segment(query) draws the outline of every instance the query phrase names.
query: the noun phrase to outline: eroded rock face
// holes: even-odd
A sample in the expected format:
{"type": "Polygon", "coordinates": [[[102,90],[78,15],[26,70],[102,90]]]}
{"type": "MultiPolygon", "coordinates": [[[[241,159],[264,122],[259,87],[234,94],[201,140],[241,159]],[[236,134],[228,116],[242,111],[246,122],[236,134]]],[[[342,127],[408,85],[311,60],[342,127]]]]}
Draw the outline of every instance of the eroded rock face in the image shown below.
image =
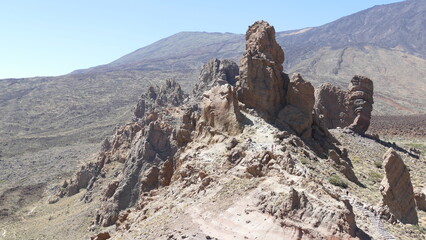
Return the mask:
{"type": "MultiPolygon", "coordinates": [[[[330,199],[326,206],[322,201],[318,201],[318,199],[312,198],[303,191],[298,191],[292,188],[287,192],[279,194],[262,195],[260,196],[258,205],[261,211],[269,214],[282,221],[281,225],[284,229],[291,229],[294,234],[291,239],[335,239],[349,239],[355,237],[357,228],[352,207],[347,199],[342,202],[338,202],[334,199],[330,199]]],[[[289,230],[285,232],[290,232],[289,230]]]]}
{"type": "Polygon", "coordinates": [[[193,91],[195,98],[201,100],[204,92],[209,90],[214,87],[226,84],[231,84],[229,85],[235,86],[236,81],[236,77],[239,73],[239,68],[237,64],[231,60],[227,60],[211,59],[204,65],[200,73],[199,79],[199,83],[195,87],[193,91]]]}
{"type": "Polygon", "coordinates": [[[361,76],[355,76],[351,81],[349,87],[348,100],[354,114],[355,114],[355,118],[353,122],[348,128],[358,133],[363,134],[367,131],[370,124],[373,100],[373,82],[369,79],[365,77],[361,76]]]}
{"type": "Polygon", "coordinates": [[[177,131],[177,138],[176,136],[177,143],[179,147],[185,146],[187,144],[192,141],[192,134],[195,129],[196,125],[196,115],[193,108],[189,107],[190,108],[186,108],[182,117],[182,121],[181,125],[177,131]]]}
{"type": "Polygon", "coordinates": [[[237,79],[237,92],[238,100],[245,104],[248,108],[253,108],[261,114],[266,121],[274,121],[278,113],[285,106],[286,89],[288,82],[288,78],[283,72],[284,52],[275,39],[275,32],[274,28],[264,21],[258,21],[251,25],[246,33],[246,50],[240,64],[240,73],[237,79]]]}
{"type": "MultiPolygon", "coordinates": [[[[95,222],[103,226],[108,226],[114,224],[122,210],[135,205],[138,201],[141,194],[170,184],[175,168],[174,156],[177,150],[176,133],[171,123],[179,122],[167,112],[168,108],[180,106],[187,96],[176,82],[167,80],[165,85],[160,87],[150,87],[138,102],[135,112],[137,120],[118,128],[110,140],[106,139],[103,143],[96,163],[90,163],[83,167],[70,182],[63,185],[65,190],[60,192],[60,196],[76,194],[82,187],[89,190],[83,197],[83,201],[92,201],[92,188],[100,177],[109,179],[102,189],[101,204],[95,222]],[[158,112],[160,110],[166,113],[158,112]]],[[[195,124],[190,116],[185,115],[183,121],[183,129],[190,131],[194,130],[195,124]]]]}
{"type": "Polygon", "coordinates": [[[235,91],[234,87],[228,84],[219,86],[213,88],[209,91],[205,92],[204,95],[203,101],[201,105],[201,114],[200,123],[201,127],[207,126],[214,130],[226,133],[233,135],[241,133],[242,128],[241,124],[242,120],[242,116],[238,106],[238,102],[235,91]]]}
{"type": "Polygon", "coordinates": [[[135,109],[134,114],[136,118],[143,118],[146,114],[150,114],[159,110],[164,107],[169,106],[180,106],[188,96],[185,94],[178,83],[173,80],[167,80],[164,85],[158,86],[153,86],[149,87],[147,93],[143,94],[139,100],[135,109]]]}
{"type": "Polygon", "coordinates": [[[326,84],[322,84],[315,94],[315,111],[323,125],[330,129],[340,127],[347,127],[357,133],[364,134],[368,129],[370,122],[373,102],[373,82],[366,77],[356,75],[351,81],[348,88],[348,92],[342,90],[328,83],[326,84]]]}
{"type": "Polygon", "coordinates": [[[425,193],[420,191],[421,190],[416,190],[418,191],[415,191],[414,195],[417,207],[419,210],[426,211],[426,195],[425,193]]]}
{"type": "Polygon", "coordinates": [[[97,165],[93,163],[89,163],[89,164],[82,166],[79,172],[78,171],[74,178],[70,180],[70,183],[66,185],[67,191],[67,195],[70,196],[77,194],[81,188],[82,189],[88,187],[91,180],[97,176],[99,169],[97,165]]]}
{"type": "Polygon", "coordinates": [[[149,191],[160,186],[164,186],[170,183],[171,176],[173,173],[173,163],[171,159],[177,150],[173,138],[173,128],[169,125],[159,120],[157,120],[142,128],[134,138],[128,150],[128,156],[125,160],[122,172],[118,178],[118,183],[110,184],[105,192],[104,200],[98,212],[97,223],[103,226],[113,225],[118,218],[120,211],[132,206],[136,204],[139,198],[140,193],[149,191]]]}
{"type": "Polygon", "coordinates": [[[381,183],[380,191],[383,197],[383,204],[385,208],[384,212],[388,212],[398,220],[405,224],[418,224],[418,218],[414,196],[413,187],[411,181],[409,172],[403,161],[396,151],[390,148],[383,157],[384,159],[383,165],[385,170],[385,176],[381,183]]]}
{"type": "Polygon", "coordinates": [[[328,155],[328,159],[331,160],[332,163],[335,168],[344,175],[351,181],[357,183],[359,182],[356,176],[350,163],[351,162],[348,162],[343,158],[340,157],[335,150],[329,150],[328,155]]]}
{"type": "Polygon", "coordinates": [[[139,99],[139,100],[134,111],[134,114],[136,118],[143,118],[145,114],[145,109],[146,107],[145,103],[145,99],[139,99]]]}
{"type": "Polygon", "coordinates": [[[287,98],[287,104],[279,113],[278,117],[276,121],[277,126],[281,128],[288,126],[298,135],[305,139],[309,139],[312,135],[312,131],[311,127],[313,123],[313,119],[312,115],[313,107],[315,102],[314,93],[314,89],[312,85],[308,82],[303,79],[300,74],[294,74],[290,82],[288,87],[287,98]]]}
{"type": "Polygon", "coordinates": [[[354,116],[353,111],[349,111],[349,105],[347,102],[347,92],[329,83],[321,84],[319,88],[315,90],[315,103],[314,108],[316,113],[321,121],[321,123],[329,129],[334,129],[338,127],[342,128],[348,126],[353,122],[354,116]]]}

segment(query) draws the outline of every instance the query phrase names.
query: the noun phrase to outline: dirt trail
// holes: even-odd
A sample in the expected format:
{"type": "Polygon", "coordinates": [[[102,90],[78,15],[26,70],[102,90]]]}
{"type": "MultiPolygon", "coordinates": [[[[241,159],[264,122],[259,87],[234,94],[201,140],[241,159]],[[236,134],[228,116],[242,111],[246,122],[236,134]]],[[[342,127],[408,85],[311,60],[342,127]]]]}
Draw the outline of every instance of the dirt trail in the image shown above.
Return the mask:
{"type": "Polygon", "coordinates": [[[380,216],[376,215],[372,212],[367,209],[361,204],[357,203],[352,197],[343,197],[343,199],[347,199],[350,201],[351,205],[355,207],[356,209],[360,211],[366,216],[367,216],[371,223],[374,227],[377,232],[386,240],[396,240],[396,238],[384,228],[383,222],[381,221],[380,216]]]}
{"type": "Polygon", "coordinates": [[[7,234],[7,230],[3,228],[2,229],[2,238],[5,238],[7,234]]]}
{"type": "Polygon", "coordinates": [[[192,221],[197,224],[204,233],[214,236],[220,236],[220,239],[260,239],[264,240],[273,239],[286,239],[283,229],[274,221],[273,217],[266,215],[254,210],[253,196],[254,192],[235,202],[234,204],[225,211],[221,212],[216,211],[206,211],[195,206],[191,211],[192,221]]]}

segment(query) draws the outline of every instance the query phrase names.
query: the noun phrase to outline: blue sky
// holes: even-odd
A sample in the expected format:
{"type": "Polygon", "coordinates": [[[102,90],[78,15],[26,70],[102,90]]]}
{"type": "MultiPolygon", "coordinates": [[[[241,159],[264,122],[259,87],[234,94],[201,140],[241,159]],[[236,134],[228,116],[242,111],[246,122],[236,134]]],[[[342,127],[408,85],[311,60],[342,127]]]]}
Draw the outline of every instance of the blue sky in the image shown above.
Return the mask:
{"type": "Polygon", "coordinates": [[[270,1],[250,0],[205,1],[199,0],[115,0],[74,0],[70,1],[50,0],[6,0],[0,2],[0,78],[16,78],[38,76],[52,76],[66,74],[74,70],[108,63],[139,48],[181,31],[198,31],[244,33],[249,25],[260,19],[266,20],[279,31],[290,30],[321,25],[339,18],[376,5],[398,2],[390,0],[292,0],[274,0],[270,1]]]}

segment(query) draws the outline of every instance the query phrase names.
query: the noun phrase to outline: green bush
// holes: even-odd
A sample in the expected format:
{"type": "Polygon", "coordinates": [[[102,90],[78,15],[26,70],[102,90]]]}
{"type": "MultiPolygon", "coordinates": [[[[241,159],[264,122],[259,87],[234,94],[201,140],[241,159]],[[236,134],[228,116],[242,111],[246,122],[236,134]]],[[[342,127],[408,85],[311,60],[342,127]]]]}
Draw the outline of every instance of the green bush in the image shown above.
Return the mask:
{"type": "Polygon", "coordinates": [[[304,165],[305,165],[309,164],[309,160],[306,158],[302,157],[300,160],[300,162],[304,165]]]}
{"type": "Polygon", "coordinates": [[[328,178],[329,183],[331,183],[333,185],[343,188],[347,188],[348,186],[346,181],[342,179],[337,175],[333,175],[328,178]]]}
{"type": "Polygon", "coordinates": [[[374,165],[378,168],[382,168],[382,161],[378,160],[374,162],[374,165]]]}

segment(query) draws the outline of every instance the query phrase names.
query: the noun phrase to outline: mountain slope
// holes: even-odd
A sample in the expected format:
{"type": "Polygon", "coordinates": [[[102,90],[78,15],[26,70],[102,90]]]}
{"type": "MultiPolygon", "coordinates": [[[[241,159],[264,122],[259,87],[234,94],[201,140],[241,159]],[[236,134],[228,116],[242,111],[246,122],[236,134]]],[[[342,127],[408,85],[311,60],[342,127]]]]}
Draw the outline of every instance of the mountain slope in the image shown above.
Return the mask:
{"type": "Polygon", "coordinates": [[[108,70],[112,71],[121,70],[166,70],[179,71],[189,69],[199,68],[204,63],[213,57],[220,58],[225,58],[237,60],[237,56],[244,50],[244,36],[230,33],[183,32],[182,32],[158,41],[148,46],[141,48],[114,61],[112,63],[84,70],[78,70],[73,73],[90,72],[102,72],[108,70]]]}
{"type": "MultiPolygon", "coordinates": [[[[413,0],[377,6],[342,18],[319,27],[277,33],[277,40],[284,49],[286,54],[285,69],[289,73],[300,72],[316,85],[325,82],[332,82],[343,87],[349,78],[356,74],[366,75],[375,81],[378,95],[375,107],[375,113],[380,115],[393,114],[409,114],[426,112],[424,92],[426,85],[425,77],[426,67],[425,63],[426,49],[426,0],[413,0]],[[356,59],[350,60],[348,56],[344,56],[349,47],[356,55],[356,59]]],[[[82,71],[94,72],[113,71],[125,69],[145,71],[149,70],[172,71],[182,70],[195,72],[209,58],[227,58],[238,61],[244,47],[244,35],[213,33],[183,32],[161,40],[153,44],[135,51],[109,64],[82,71]]]]}
{"type": "Polygon", "coordinates": [[[426,55],[426,1],[422,0],[411,0],[385,5],[376,6],[360,12],[347,16],[325,25],[310,30],[300,34],[283,37],[279,43],[289,46],[288,51],[294,54],[293,51],[304,49],[316,49],[327,46],[329,47],[338,48],[363,45],[367,44],[386,49],[397,49],[413,55],[416,55],[424,58],[426,55]]]}
{"type": "MultiPolygon", "coordinates": [[[[426,54],[426,6],[426,0],[411,0],[385,5],[380,5],[339,19],[323,26],[298,30],[282,32],[277,33],[277,40],[284,48],[290,60],[285,63],[290,67],[300,61],[300,59],[309,57],[309,53],[323,47],[342,48],[369,45],[390,50],[395,49],[424,58],[426,54]]],[[[101,66],[99,70],[105,67],[112,68],[133,68],[144,69],[142,63],[153,61],[152,65],[158,64],[158,60],[180,59],[182,64],[191,65],[184,62],[186,57],[191,56],[192,60],[196,59],[200,61],[198,65],[211,57],[224,58],[239,58],[244,48],[244,35],[225,33],[181,32],[130,53],[109,64],[101,66]]]]}

